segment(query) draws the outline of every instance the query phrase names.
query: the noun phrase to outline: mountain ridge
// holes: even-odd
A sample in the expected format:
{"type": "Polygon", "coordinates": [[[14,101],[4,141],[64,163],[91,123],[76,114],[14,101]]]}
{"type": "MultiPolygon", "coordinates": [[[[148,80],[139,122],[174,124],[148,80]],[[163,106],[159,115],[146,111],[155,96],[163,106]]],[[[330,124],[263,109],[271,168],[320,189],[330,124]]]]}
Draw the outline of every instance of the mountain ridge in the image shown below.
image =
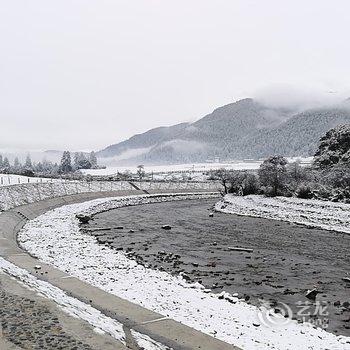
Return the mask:
{"type": "Polygon", "coordinates": [[[167,127],[158,127],[136,135],[124,141],[107,147],[97,153],[98,157],[116,164],[134,164],[138,163],[155,164],[190,162],[201,162],[218,157],[222,160],[228,160],[248,158],[263,158],[273,154],[280,153],[286,156],[307,156],[312,155],[316,149],[319,138],[328,130],[343,123],[350,123],[350,107],[348,103],[337,106],[306,110],[300,112],[291,109],[266,106],[251,98],[247,98],[217,108],[211,113],[192,123],[182,123],[167,127]]]}

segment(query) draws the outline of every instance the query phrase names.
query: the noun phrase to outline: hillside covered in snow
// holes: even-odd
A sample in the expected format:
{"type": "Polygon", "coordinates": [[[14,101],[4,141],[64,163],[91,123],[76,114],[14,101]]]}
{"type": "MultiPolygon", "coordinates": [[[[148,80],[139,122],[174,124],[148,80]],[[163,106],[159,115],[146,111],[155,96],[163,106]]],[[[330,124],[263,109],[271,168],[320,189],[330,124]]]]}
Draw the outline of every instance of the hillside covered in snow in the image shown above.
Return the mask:
{"type": "Polygon", "coordinates": [[[159,127],[134,136],[127,140],[110,146],[98,152],[98,157],[110,165],[149,164],[200,162],[221,158],[219,160],[246,159],[253,159],[264,158],[277,153],[287,156],[309,156],[314,154],[317,148],[320,137],[335,126],[350,123],[350,102],[335,106],[301,111],[266,106],[255,100],[248,98],[221,107],[194,123],[183,123],[168,127],[159,127]]]}

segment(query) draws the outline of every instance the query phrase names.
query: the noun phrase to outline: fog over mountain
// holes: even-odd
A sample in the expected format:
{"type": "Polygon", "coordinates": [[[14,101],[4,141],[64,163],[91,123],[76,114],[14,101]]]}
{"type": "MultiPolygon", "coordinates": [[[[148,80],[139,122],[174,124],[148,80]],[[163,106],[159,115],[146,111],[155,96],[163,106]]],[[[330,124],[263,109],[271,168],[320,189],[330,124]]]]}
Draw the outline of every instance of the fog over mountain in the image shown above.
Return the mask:
{"type": "MultiPolygon", "coordinates": [[[[154,0],[123,1],[119,0],[33,1],[13,0],[2,2],[0,14],[1,37],[0,73],[0,115],[2,135],[0,139],[0,153],[15,149],[25,154],[31,150],[69,150],[73,151],[101,149],[107,145],[120,142],[136,134],[161,125],[168,126],[183,122],[193,122],[215,108],[249,96],[267,106],[314,108],[346,93],[350,96],[349,75],[350,46],[346,44],[349,25],[350,2],[345,0],[332,1],[220,0],[165,1],[154,0]]],[[[192,145],[198,153],[201,146],[200,140],[192,145]]],[[[176,147],[184,147],[183,143],[177,143],[176,147]]]]}
{"type": "Polygon", "coordinates": [[[300,112],[301,106],[293,105],[278,107],[268,106],[254,99],[248,98],[217,108],[211,113],[193,123],[184,123],[168,127],[155,128],[142,134],[136,135],[125,141],[110,146],[97,153],[102,161],[109,164],[158,163],[173,163],[209,161],[218,158],[222,160],[229,160],[249,158],[257,159],[267,157],[273,154],[281,154],[285,156],[309,156],[314,154],[320,137],[327,131],[337,125],[350,123],[350,114],[349,101],[331,106],[311,109],[300,112]]]}
{"type": "Polygon", "coordinates": [[[333,88],[327,87],[320,88],[320,86],[310,86],[306,85],[300,86],[291,85],[286,83],[284,84],[274,84],[266,86],[255,91],[252,96],[258,102],[267,106],[274,107],[293,109],[300,112],[305,110],[326,107],[341,105],[350,95],[350,91],[342,89],[339,91],[333,88]]]}

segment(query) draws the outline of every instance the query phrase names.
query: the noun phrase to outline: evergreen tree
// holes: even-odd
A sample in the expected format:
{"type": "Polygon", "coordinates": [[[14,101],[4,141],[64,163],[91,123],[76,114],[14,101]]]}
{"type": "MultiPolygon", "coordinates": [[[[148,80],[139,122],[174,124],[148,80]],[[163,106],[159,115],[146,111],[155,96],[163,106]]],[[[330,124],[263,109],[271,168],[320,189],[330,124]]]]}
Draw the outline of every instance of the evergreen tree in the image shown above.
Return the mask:
{"type": "Polygon", "coordinates": [[[72,171],[71,156],[70,152],[68,151],[64,151],[62,157],[60,167],[60,173],[68,173],[72,171]]]}
{"type": "Polygon", "coordinates": [[[54,166],[52,163],[53,162],[48,161],[44,158],[42,162],[43,172],[47,174],[48,174],[52,173],[54,166]]]}
{"type": "Polygon", "coordinates": [[[89,169],[91,168],[91,164],[89,160],[87,158],[84,153],[80,152],[76,152],[74,155],[74,167],[76,170],[83,169],[89,169]]]}
{"type": "Polygon", "coordinates": [[[74,168],[77,170],[79,169],[80,155],[80,153],[79,152],[75,152],[74,154],[73,161],[74,168]]]}
{"type": "Polygon", "coordinates": [[[18,157],[15,157],[14,162],[14,166],[15,170],[19,170],[21,167],[21,165],[19,161],[18,157]]]}
{"type": "Polygon", "coordinates": [[[35,167],[35,171],[41,173],[42,173],[44,169],[42,163],[40,162],[36,164],[35,167]]]}
{"type": "Polygon", "coordinates": [[[8,158],[6,156],[3,160],[3,168],[9,168],[10,167],[10,163],[8,158]]]}
{"type": "Polygon", "coordinates": [[[97,168],[97,159],[96,155],[94,151],[92,151],[89,156],[89,161],[91,165],[92,168],[97,168]]]}
{"type": "Polygon", "coordinates": [[[25,161],[25,168],[30,169],[32,169],[32,161],[30,155],[28,154],[25,161]]]}

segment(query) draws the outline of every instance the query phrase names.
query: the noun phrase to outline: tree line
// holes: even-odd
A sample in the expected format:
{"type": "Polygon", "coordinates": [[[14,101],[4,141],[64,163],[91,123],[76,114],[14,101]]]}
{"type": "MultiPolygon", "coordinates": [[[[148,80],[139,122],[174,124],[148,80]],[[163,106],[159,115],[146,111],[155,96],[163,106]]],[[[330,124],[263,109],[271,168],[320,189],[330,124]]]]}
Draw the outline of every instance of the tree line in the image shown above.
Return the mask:
{"type": "Polygon", "coordinates": [[[9,158],[0,154],[0,173],[17,174],[27,176],[53,176],[72,173],[84,169],[91,169],[98,168],[98,163],[95,151],[88,154],[81,152],[77,152],[73,154],[73,160],[70,151],[64,151],[60,163],[55,163],[45,159],[40,162],[33,162],[30,155],[28,154],[24,162],[20,162],[19,158],[15,157],[12,163],[9,160],[9,158]]]}

